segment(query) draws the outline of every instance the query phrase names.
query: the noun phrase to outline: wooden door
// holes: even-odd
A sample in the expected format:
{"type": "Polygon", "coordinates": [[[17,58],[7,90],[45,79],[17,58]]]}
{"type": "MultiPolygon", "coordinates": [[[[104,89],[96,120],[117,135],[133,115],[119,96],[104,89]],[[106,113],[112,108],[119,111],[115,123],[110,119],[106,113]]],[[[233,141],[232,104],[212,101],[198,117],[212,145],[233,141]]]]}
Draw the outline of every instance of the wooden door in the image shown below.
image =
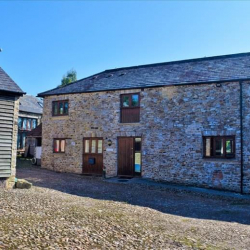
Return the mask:
{"type": "Polygon", "coordinates": [[[134,174],[134,147],[133,149],[134,143],[134,138],[132,137],[121,137],[119,138],[118,139],[118,175],[121,176],[133,176],[134,174]]]}
{"type": "Polygon", "coordinates": [[[85,174],[102,175],[103,171],[103,138],[99,138],[95,137],[97,138],[84,138],[83,141],[83,174],[85,174]]]}

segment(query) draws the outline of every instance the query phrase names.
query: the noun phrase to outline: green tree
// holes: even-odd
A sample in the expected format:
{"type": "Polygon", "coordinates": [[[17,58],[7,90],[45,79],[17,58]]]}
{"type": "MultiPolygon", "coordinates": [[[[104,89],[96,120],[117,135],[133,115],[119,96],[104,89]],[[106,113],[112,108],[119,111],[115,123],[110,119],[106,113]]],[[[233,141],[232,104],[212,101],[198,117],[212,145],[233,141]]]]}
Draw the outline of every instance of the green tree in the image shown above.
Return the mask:
{"type": "Polygon", "coordinates": [[[61,81],[61,84],[57,87],[63,87],[77,80],[77,73],[76,71],[72,69],[73,70],[68,71],[66,75],[64,75],[61,81]]]}

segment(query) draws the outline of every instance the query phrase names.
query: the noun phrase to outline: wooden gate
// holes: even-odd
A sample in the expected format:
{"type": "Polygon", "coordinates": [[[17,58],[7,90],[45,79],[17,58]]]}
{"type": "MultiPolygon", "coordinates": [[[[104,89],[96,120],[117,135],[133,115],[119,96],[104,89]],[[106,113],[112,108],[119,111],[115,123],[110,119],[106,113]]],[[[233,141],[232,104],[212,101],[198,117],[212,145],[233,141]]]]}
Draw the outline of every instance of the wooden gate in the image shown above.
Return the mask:
{"type": "Polygon", "coordinates": [[[83,174],[85,174],[102,175],[103,169],[103,138],[100,138],[97,137],[93,138],[84,138],[83,141],[83,174]]]}

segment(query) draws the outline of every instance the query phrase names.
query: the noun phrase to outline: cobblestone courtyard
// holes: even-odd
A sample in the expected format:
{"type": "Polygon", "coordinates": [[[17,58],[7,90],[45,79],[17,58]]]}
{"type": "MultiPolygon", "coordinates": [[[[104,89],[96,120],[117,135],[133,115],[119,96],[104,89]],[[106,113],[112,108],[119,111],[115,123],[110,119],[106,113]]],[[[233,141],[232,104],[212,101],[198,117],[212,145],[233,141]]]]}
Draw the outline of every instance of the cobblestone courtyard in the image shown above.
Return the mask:
{"type": "Polygon", "coordinates": [[[20,190],[0,191],[0,249],[7,249],[150,249],[250,249],[250,201],[230,198],[223,198],[215,196],[175,190],[159,187],[154,187],[145,185],[103,182],[100,178],[52,172],[35,167],[18,167],[17,172],[18,178],[24,178],[35,185],[29,190],[20,190]]]}

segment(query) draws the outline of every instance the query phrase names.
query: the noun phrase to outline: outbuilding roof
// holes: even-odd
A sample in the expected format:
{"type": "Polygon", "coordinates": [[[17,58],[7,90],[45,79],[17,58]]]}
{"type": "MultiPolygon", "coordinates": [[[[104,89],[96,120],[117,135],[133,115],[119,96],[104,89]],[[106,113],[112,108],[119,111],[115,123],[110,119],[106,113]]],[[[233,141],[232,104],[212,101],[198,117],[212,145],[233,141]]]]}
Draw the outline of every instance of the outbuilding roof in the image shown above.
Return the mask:
{"type": "Polygon", "coordinates": [[[19,95],[25,94],[24,93],[21,89],[10,77],[0,66],[0,91],[8,92],[13,93],[19,95]]]}
{"type": "Polygon", "coordinates": [[[37,138],[42,137],[42,123],[39,125],[34,129],[30,131],[26,134],[26,137],[32,137],[37,138]]]}
{"type": "Polygon", "coordinates": [[[80,93],[106,91],[126,89],[130,89],[154,87],[165,86],[189,84],[195,84],[219,82],[233,81],[246,80],[250,80],[250,53],[241,53],[237,54],[202,58],[153,64],[129,67],[106,70],[97,74],[82,79],[72,83],[64,87],[60,87],[38,94],[38,96],[43,97],[51,95],[57,95],[73,93],[80,93]]]}
{"type": "Polygon", "coordinates": [[[43,101],[36,97],[31,95],[25,95],[21,97],[20,96],[19,103],[19,111],[27,112],[31,113],[42,114],[43,112],[43,101]]]}

